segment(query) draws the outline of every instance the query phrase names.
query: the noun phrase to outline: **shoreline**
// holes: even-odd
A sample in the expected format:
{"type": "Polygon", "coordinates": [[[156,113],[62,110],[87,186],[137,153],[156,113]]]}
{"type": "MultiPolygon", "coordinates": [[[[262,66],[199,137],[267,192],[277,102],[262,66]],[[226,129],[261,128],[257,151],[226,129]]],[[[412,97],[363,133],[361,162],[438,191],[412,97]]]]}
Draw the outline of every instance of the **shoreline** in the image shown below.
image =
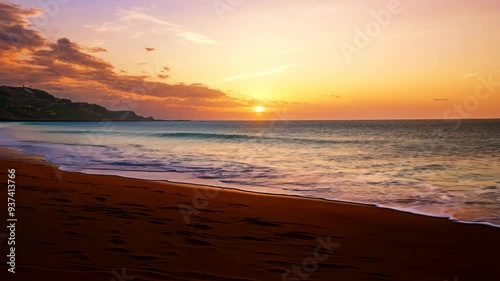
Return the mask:
{"type": "Polygon", "coordinates": [[[17,230],[18,281],[36,277],[54,280],[108,280],[113,277],[111,271],[126,268],[128,274],[141,280],[292,280],[293,268],[298,266],[313,280],[453,280],[456,276],[460,280],[488,280],[500,274],[500,269],[496,266],[500,249],[500,230],[486,225],[474,225],[458,223],[447,219],[424,216],[367,205],[285,195],[270,195],[198,185],[142,180],[103,175],[93,175],[66,171],[58,181],[58,166],[44,161],[41,156],[22,154],[13,149],[1,148],[1,177],[5,179],[6,169],[16,168],[16,195],[17,213],[20,222],[17,230]],[[319,241],[328,241],[336,247],[308,273],[304,271],[304,262],[314,256],[319,241]],[[186,222],[182,211],[191,212],[186,222]]]}
{"type": "MultiPolygon", "coordinates": [[[[279,196],[311,200],[316,200],[335,203],[342,203],[358,205],[390,210],[407,214],[416,215],[426,217],[442,219],[457,223],[476,225],[483,225],[490,226],[494,228],[500,228],[500,226],[489,222],[477,222],[461,220],[448,215],[440,215],[416,211],[416,210],[387,206],[380,204],[343,200],[315,197],[309,197],[304,195],[263,192],[248,190],[236,187],[227,186],[204,183],[186,182],[179,180],[157,180],[117,174],[95,173],[84,171],[75,171],[63,170],[58,164],[50,162],[44,159],[42,160],[46,162],[57,166],[61,171],[74,173],[78,173],[90,175],[117,176],[126,179],[134,179],[148,181],[190,185],[197,186],[201,188],[206,187],[215,188],[232,191],[237,191],[251,194],[269,196],[279,196]]],[[[108,171],[119,172],[116,170],[110,170],[108,171]]],[[[176,172],[168,172],[172,174],[176,172]]]]}
{"type": "MultiPolygon", "coordinates": [[[[71,173],[78,173],[90,175],[94,175],[115,176],[127,179],[132,179],[148,181],[152,181],[192,185],[202,187],[208,187],[245,192],[252,194],[275,196],[295,197],[305,199],[318,200],[336,203],[343,203],[363,205],[378,208],[384,209],[415,215],[433,218],[444,219],[452,222],[475,225],[484,225],[496,228],[500,228],[500,225],[495,224],[490,222],[482,221],[477,222],[458,219],[450,215],[443,214],[443,215],[428,213],[409,208],[387,206],[383,204],[362,202],[316,197],[310,197],[298,194],[291,194],[277,193],[249,190],[244,189],[245,186],[240,187],[228,186],[206,183],[191,182],[173,179],[150,179],[125,175],[128,172],[121,173],[118,170],[107,170],[111,172],[118,172],[120,173],[93,173],[88,170],[78,171],[65,170],[61,165],[46,160],[47,156],[27,153],[17,148],[5,146],[0,146],[17,151],[19,153],[32,156],[41,157],[43,161],[51,165],[55,165],[61,171],[71,173]]],[[[167,172],[170,174],[175,174],[184,175],[182,172],[167,172]]],[[[153,174],[162,172],[143,172],[153,174]]],[[[254,189],[256,186],[248,186],[254,189]]],[[[103,170],[93,170],[96,171],[105,171],[103,170]]],[[[258,186],[260,188],[268,188],[258,186]]]]}

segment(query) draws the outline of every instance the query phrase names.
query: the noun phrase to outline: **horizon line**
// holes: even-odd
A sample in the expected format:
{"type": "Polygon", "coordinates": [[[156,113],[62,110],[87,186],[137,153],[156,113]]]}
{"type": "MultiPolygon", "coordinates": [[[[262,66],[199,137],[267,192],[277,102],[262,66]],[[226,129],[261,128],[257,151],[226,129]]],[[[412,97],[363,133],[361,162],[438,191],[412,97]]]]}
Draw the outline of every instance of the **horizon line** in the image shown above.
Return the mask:
{"type": "MultiPolygon", "coordinates": [[[[274,122],[301,121],[448,121],[450,122],[464,120],[468,120],[472,121],[477,120],[500,120],[500,117],[494,117],[492,118],[473,118],[451,119],[422,118],[406,119],[263,119],[259,120],[251,119],[185,119],[157,119],[149,121],[147,120],[107,120],[113,122],[274,122]]],[[[104,120],[0,120],[0,122],[6,123],[19,122],[19,123],[24,122],[101,122],[104,120]]]]}

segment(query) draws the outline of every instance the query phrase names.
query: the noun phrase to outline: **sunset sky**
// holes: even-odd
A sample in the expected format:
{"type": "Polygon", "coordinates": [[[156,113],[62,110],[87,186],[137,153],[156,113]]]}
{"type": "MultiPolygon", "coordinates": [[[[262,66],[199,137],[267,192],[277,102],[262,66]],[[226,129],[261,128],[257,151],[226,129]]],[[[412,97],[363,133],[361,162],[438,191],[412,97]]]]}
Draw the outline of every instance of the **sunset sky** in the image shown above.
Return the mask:
{"type": "Polygon", "coordinates": [[[142,115],[168,119],[339,119],[474,118],[500,117],[500,2],[496,0],[400,0],[307,0],[241,1],[217,0],[87,1],[65,0],[25,0],[21,1],[0,1],[0,84],[18,86],[25,84],[50,92],[58,97],[101,104],[111,109],[130,109],[142,115]]]}

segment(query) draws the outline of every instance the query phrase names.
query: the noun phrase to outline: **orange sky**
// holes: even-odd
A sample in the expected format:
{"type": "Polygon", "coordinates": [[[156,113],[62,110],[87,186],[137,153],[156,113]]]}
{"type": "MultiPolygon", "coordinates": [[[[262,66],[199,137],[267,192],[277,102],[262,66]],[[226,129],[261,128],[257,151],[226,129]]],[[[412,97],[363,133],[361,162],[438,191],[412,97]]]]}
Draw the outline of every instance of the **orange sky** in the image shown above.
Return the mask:
{"type": "Polygon", "coordinates": [[[0,9],[2,13],[0,46],[2,65],[0,83],[9,85],[30,84],[64,98],[97,103],[115,109],[131,109],[142,115],[174,119],[346,119],[467,118],[500,118],[500,58],[498,52],[500,48],[500,2],[492,0],[475,1],[455,0],[430,1],[394,0],[340,1],[322,0],[300,1],[283,0],[267,1],[188,0],[184,1],[122,1],[111,4],[104,1],[76,1],[48,6],[39,1],[0,1],[0,9]],[[264,106],[264,113],[255,113],[255,106],[264,106]]]}

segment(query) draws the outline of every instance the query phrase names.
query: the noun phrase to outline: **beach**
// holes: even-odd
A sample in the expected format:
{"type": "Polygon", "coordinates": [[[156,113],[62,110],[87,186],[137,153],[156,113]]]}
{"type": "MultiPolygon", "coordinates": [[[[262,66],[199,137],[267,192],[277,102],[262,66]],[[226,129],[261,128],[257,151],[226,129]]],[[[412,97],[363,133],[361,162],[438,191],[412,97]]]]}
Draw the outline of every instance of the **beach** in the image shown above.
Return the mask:
{"type": "MultiPolygon", "coordinates": [[[[16,255],[15,274],[8,273],[6,262],[2,263],[2,275],[9,274],[9,280],[295,280],[493,280],[499,275],[500,229],[486,225],[458,223],[442,218],[434,218],[365,205],[287,196],[268,195],[197,185],[142,180],[111,176],[64,172],[37,156],[22,154],[10,149],[1,148],[1,182],[7,182],[7,169],[16,169],[16,255]]],[[[7,202],[6,185],[2,184],[1,202],[7,202]]],[[[7,243],[1,243],[2,259],[6,259],[7,243]]],[[[2,211],[2,221],[6,220],[6,212],[2,211]]]]}
{"type": "Polygon", "coordinates": [[[388,0],[352,1],[221,1],[0,1],[0,241],[0,281],[165,281],[487,281],[500,279],[500,65],[499,54],[500,1],[410,1],[388,0]]]}

